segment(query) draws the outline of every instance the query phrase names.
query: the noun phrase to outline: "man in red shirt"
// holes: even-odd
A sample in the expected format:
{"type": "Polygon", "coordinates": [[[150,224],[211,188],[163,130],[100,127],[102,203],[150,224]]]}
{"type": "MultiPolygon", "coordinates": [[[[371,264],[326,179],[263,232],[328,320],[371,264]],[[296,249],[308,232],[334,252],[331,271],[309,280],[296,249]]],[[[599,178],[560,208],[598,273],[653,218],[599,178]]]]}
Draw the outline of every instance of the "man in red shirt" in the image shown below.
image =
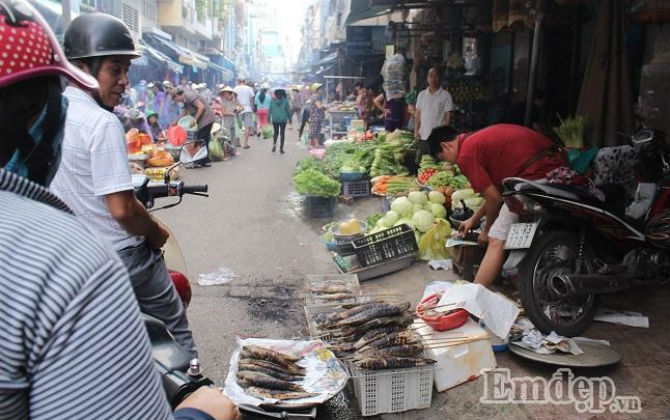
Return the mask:
{"type": "Polygon", "coordinates": [[[473,189],[482,195],[485,200],[483,204],[470,219],[462,222],[459,229],[462,235],[471,229],[486,215],[486,226],[479,235],[479,242],[483,244],[488,243],[487,250],[474,282],[487,287],[493,283],[501,271],[504,257],[504,244],[512,224],[518,222],[518,215],[510,212],[506,205],[502,204],[502,181],[509,177],[518,177],[534,180],[543,179],[549,171],[561,166],[567,166],[567,162],[561,150],[550,139],[526,127],[510,124],[496,124],[475,132],[459,135],[453,128],[446,126],[437,127],[433,130],[428,140],[431,155],[441,160],[445,160],[457,164],[470,183],[473,189]]]}

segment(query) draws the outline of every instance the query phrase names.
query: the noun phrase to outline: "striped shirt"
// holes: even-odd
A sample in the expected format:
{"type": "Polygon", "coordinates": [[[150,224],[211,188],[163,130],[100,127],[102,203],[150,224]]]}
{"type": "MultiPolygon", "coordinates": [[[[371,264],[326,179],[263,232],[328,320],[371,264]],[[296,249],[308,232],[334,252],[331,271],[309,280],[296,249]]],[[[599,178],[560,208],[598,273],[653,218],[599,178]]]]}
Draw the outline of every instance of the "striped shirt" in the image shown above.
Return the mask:
{"type": "Polygon", "coordinates": [[[172,414],[153,363],[149,341],[124,267],[109,244],[93,233],[74,217],[64,203],[44,188],[25,179],[0,169],[0,306],[0,419],[171,419],[172,414]]]}

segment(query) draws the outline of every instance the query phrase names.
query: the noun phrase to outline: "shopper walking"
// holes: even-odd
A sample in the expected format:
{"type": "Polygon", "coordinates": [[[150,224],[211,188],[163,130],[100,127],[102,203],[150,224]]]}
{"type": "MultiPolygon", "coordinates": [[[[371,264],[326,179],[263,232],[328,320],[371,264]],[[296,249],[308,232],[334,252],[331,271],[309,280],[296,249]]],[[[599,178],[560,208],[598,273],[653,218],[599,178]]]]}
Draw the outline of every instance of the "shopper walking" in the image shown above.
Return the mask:
{"type": "Polygon", "coordinates": [[[318,83],[315,83],[311,85],[312,97],[310,106],[309,127],[310,146],[313,148],[319,147],[321,142],[321,134],[322,124],[325,117],[325,107],[322,103],[322,84],[318,83]]]}
{"type": "Polygon", "coordinates": [[[231,140],[236,147],[239,147],[239,141],[236,134],[235,123],[236,116],[243,110],[243,107],[237,99],[235,95],[234,90],[230,87],[223,87],[219,92],[219,96],[221,100],[222,126],[229,134],[231,140]]]}
{"type": "Polygon", "coordinates": [[[289,126],[292,126],[293,121],[293,117],[295,114],[297,121],[299,125],[301,121],[301,116],[302,108],[304,107],[305,103],[304,99],[300,92],[299,88],[296,86],[291,87],[291,99],[290,97],[291,113],[289,119],[289,126]]]}
{"type": "Polygon", "coordinates": [[[243,149],[249,149],[248,141],[254,126],[252,105],[254,100],[254,93],[252,88],[245,84],[244,78],[238,78],[237,85],[233,90],[237,94],[239,102],[243,107],[241,115],[243,121],[244,131],[243,149]]]}
{"type": "Polygon", "coordinates": [[[427,141],[433,129],[443,125],[447,126],[450,125],[451,113],[454,107],[451,95],[440,86],[440,74],[437,68],[434,67],[428,70],[427,79],[428,87],[418,94],[415,113],[415,123],[414,132],[417,143],[416,163],[419,164],[422,155],[428,153],[428,145],[427,141]]]}
{"type": "Polygon", "coordinates": [[[274,127],[272,153],[276,152],[276,147],[278,136],[280,137],[280,153],[284,154],[285,133],[286,125],[291,115],[291,107],[286,96],[286,91],[283,89],[276,89],[274,93],[274,97],[271,101],[269,111],[269,117],[274,127]]]}
{"type": "Polygon", "coordinates": [[[268,93],[269,86],[265,83],[261,87],[260,92],[256,96],[255,100],[256,114],[258,121],[258,137],[260,138],[262,134],[262,129],[268,125],[268,120],[270,104],[272,99],[268,93]]]}

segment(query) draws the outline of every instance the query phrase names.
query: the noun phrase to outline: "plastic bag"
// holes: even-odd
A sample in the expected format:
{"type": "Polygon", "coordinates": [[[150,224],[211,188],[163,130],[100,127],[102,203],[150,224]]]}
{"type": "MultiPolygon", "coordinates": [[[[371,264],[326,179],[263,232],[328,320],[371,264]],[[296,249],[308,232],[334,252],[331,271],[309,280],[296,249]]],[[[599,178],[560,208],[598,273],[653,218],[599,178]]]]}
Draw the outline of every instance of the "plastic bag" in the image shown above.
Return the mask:
{"type": "Polygon", "coordinates": [[[268,139],[272,137],[273,135],[273,130],[270,126],[266,126],[262,128],[261,132],[264,139],[268,139]]]}
{"type": "Polygon", "coordinates": [[[220,267],[215,271],[211,273],[204,274],[200,273],[198,280],[198,285],[203,286],[224,285],[230,282],[235,278],[239,277],[229,268],[224,267],[220,267]]]}
{"type": "Polygon", "coordinates": [[[451,226],[445,219],[437,219],[432,228],[427,231],[421,238],[418,243],[419,247],[419,258],[423,260],[440,260],[449,258],[449,254],[445,246],[447,240],[451,234],[451,226]]]}
{"type": "Polygon", "coordinates": [[[223,160],[224,156],[224,151],[220,141],[217,139],[218,140],[214,140],[210,141],[209,146],[209,156],[212,161],[219,161],[223,160]]]}

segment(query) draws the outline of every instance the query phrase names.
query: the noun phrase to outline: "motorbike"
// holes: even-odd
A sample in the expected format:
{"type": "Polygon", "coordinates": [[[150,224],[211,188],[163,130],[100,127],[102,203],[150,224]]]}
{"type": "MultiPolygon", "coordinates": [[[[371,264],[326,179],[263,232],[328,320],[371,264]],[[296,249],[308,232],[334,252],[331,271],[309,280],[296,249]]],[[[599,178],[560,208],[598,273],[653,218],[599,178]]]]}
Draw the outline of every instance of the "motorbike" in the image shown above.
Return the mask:
{"type": "Polygon", "coordinates": [[[517,276],[521,301],[528,317],[541,332],[547,334],[553,331],[562,336],[576,336],[583,332],[591,322],[597,311],[599,296],[639,286],[651,286],[667,280],[670,267],[670,158],[661,133],[650,130],[642,130],[629,137],[631,146],[637,151],[638,161],[636,168],[638,178],[637,193],[632,203],[626,207],[612,190],[603,201],[584,188],[543,183],[517,178],[504,179],[503,199],[510,211],[519,215],[519,222],[512,225],[504,247],[509,251],[502,274],[507,277],[517,276]]]}
{"type": "MultiPolygon", "coordinates": [[[[163,322],[147,314],[142,314],[151,344],[153,358],[169,401],[173,409],[189,395],[201,386],[213,385],[213,382],[202,374],[198,359],[192,359],[189,355],[175,340],[163,322]]],[[[181,203],[184,195],[207,196],[208,185],[185,185],[183,181],[171,181],[171,172],[180,164],[175,164],[166,171],[163,182],[157,183],[153,182],[145,175],[132,175],[136,198],[150,211],[154,211],[173,207],[181,203]],[[155,198],[177,197],[178,201],[167,204],[158,208],[154,208],[155,198]]],[[[185,308],[189,305],[192,294],[190,283],[186,275],[186,265],[180,248],[173,233],[168,229],[170,235],[163,249],[165,261],[173,283],[185,308]]]]}

